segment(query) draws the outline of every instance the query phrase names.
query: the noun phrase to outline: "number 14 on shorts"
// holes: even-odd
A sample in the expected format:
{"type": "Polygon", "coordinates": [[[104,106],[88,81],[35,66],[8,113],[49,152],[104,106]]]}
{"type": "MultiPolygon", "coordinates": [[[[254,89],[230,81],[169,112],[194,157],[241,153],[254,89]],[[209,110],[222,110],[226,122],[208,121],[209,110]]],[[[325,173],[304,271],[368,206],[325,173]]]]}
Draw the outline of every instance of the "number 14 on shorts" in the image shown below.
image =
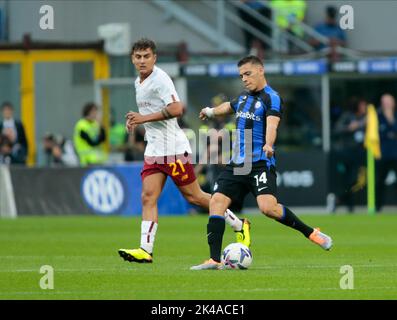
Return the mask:
{"type": "Polygon", "coordinates": [[[267,188],[266,183],[267,183],[267,179],[266,172],[264,172],[260,175],[255,175],[254,177],[256,180],[256,186],[258,187],[258,191],[260,191],[266,188],[267,188]],[[260,183],[262,183],[261,187],[260,188],[260,183]]]}

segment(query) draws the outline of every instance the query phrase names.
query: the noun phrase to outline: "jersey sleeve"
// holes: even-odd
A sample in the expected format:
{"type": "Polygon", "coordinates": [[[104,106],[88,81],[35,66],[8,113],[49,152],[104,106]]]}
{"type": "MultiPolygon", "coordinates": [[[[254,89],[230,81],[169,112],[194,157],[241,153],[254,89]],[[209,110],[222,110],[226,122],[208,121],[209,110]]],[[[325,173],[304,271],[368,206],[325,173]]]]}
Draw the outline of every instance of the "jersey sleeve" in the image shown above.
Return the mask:
{"type": "Polygon", "coordinates": [[[243,92],[239,94],[240,95],[234,98],[234,99],[230,101],[230,104],[234,112],[237,112],[239,105],[239,103],[241,100],[242,102],[246,93],[244,92],[243,92]]]}
{"type": "Polygon", "coordinates": [[[174,85],[170,77],[162,77],[160,81],[158,82],[157,86],[157,90],[160,98],[163,102],[165,106],[169,105],[171,103],[180,101],[179,97],[177,93],[174,85]]]}
{"type": "Polygon", "coordinates": [[[266,117],[269,116],[276,116],[281,118],[282,117],[283,107],[283,102],[281,98],[278,94],[272,93],[268,95],[267,108],[266,117]]]}
{"type": "Polygon", "coordinates": [[[238,105],[239,97],[237,97],[233,99],[230,102],[230,104],[234,112],[236,112],[238,107],[238,105]]]}

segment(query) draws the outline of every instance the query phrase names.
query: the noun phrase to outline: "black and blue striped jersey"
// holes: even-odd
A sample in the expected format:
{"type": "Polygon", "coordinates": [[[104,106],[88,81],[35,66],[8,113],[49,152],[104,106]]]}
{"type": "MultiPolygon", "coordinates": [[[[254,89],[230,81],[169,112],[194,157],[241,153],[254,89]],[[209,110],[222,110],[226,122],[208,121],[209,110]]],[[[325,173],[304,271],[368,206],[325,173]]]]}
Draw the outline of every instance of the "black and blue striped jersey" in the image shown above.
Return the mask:
{"type": "Polygon", "coordinates": [[[283,110],[283,103],[278,93],[266,84],[263,90],[256,92],[243,91],[238,97],[231,101],[231,106],[236,114],[236,134],[233,146],[233,155],[230,162],[231,165],[240,165],[246,162],[246,136],[246,130],[251,130],[247,132],[252,132],[252,140],[248,136],[247,141],[251,140],[252,148],[252,162],[254,163],[263,160],[267,161],[267,166],[275,165],[275,157],[268,159],[262,149],[266,142],[266,117],[271,115],[281,117],[283,110]]]}

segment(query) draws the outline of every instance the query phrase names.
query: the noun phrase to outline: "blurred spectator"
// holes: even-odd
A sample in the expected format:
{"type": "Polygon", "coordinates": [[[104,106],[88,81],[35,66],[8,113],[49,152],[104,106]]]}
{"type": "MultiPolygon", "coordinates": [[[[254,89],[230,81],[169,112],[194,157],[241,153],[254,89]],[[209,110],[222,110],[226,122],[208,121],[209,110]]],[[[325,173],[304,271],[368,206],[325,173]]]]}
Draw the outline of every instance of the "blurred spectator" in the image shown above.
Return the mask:
{"type": "MultiPolygon", "coordinates": [[[[207,139],[203,149],[199,151],[199,156],[198,163],[195,168],[195,172],[199,183],[201,187],[205,192],[212,193],[215,181],[225,165],[228,163],[231,157],[231,153],[233,130],[235,130],[235,120],[230,116],[225,115],[225,116],[213,118],[201,125],[200,128],[206,135],[207,139]],[[228,140],[229,139],[230,144],[223,146],[228,140]]],[[[211,106],[215,107],[230,99],[222,93],[220,93],[211,98],[211,106]]],[[[233,211],[241,212],[241,207],[234,206],[233,211]]],[[[201,212],[201,208],[196,209],[201,212]]]]}
{"type": "MultiPolygon", "coordinates": [[[[304,30],[301,25],[305,17],[306,7],[306,2],[303,0],[272,0],[270,4],[273,11],[274,20],[277,26],[284,32],[296,37],[303,39],[304,35],[304,30]]],[[[280,50],[283,52],[294,53],[297,49],[293,42],[289,41],[285,36],[285,34],[278,34],[276,33],[275,37],[280,50]]]]}
{"type": "MultiPolygon", "coordinates": [[[[243,29],[245,40],[245,47],[247,53],[255,55],[262,59],[264,58],[264,50],[269,49],[270,45],[262,40],[258,39],[250,32],[244,29],[243,29]]],[[[242,9],[238,9],[239,16],[244,22],[271,38],[272,32],[271,28],[265,24],[259,21],[246,11],[242,9]]],[[[265,18],[271,20],[272,15],[271,10],[269,7],[260,1],[254,0],[240,0],[243,4],[249,8],[254,10],[265,18]]]]}
{"type": "Polygon", "coordinates": [[[363,99],[353,98],[351,102],[351,109],[342,114],[335,126],[334,136],[339,140],[339,145],[336,143],[337,149],[333,155],[336,159],[331,159],[331,165],[336,165],[336,170],[342,177],[343,185],[343,189],[335,194],[330,194],[328,200],[328,210],[334,212],[337,205],[346,204],[350,213],[354,211],[354,194],[365,187],[366,181],[366,173],[365,166],[366,152],[364,148],[364,143],[366,124],[366,118],[367,102],[363,99]]]}
{"type": "Polygon", "coordinates": [[[106,160],[105,147],[106,134],[98,119],[98,107],[93,103],[87,103],[83,108],[83,113],[82,111],[83,118],[76,123],[74,130],[74,142],[75,148],[79,157],[80,163],[82,166],[103,164],[106,160]]]}
{"type": "Polygon", "coordinates": [[[13,114],[13,105],[9,102],[4,102],[2,105],[2,117],[3,119],[0,123],[0,134],[6,137],[8,139],[4,139],[4,148],[8,150],[9,147],[11,147],[10,155],[11,155],[13,159],[13,163],[25,164],[27,155],[28,147],[27,141],[25,133],[24,127],[21,121],[14,119],[13,114]]]}
{"type": "MultiPolygon", "coordinates": [[[[330,57],[333,61],[338,60],[339,56],[335,50],[335,47],[340,46],[346,46],[346,36],[345,31],[341,29],[337,20],[337,11],[336,7],[332,6],[328,6],[326,9],[326,14],[325,21],[316,25],[314,28],[317,32],[329,39],[329,47],[331,48],[330,57]]],[[[328,47],[316,39],[312,38],[310,41],[311,45],[315,47],[316,50],[320,50],[328,47]]]]}
{"type": "MultiPolygon", "coordinates": [[[[286,98],[284,102],[287,107],[285,117],[285,125],[293,129],[288,132],[288,144],[291,144],[320,147],[322,142],[321,137],[321,110],[318,106],[318,102],[313,91],[307,87],[299,86],[291,90],[290,96],[286,98]]],[[[280,138],[287,134],[286,132],[280,132],[280,138]]]]}
{"type": "Polygon", "coordinates": [[[126,138],[127,132],[124,123],[117,122],[116,115],[114,110],[113,108],[111,113],[110,126],[111,124],[109,135],[109,140],[112,153],[113,152],[124,152],[127,136],[126,138]]]}
{"type": "Polygon", "coordinates": [[[46,165],[49,166],[59,165],[72,166],[76,166],[79,164],[79,160],[75,152],[74,147],[72,142],[61,136],[55,136],[51,133],[47,133],[43,139],[43,146],[46,159],[46,165]]]}
{"type": "MultiPolygon", "coordinates": [[[[232,144],[233,134],[233,130],[235,130],[235,119],[229,115],[220,116],[210,119],[206,122],[202,123],[199,128],[201,130],[201,134],[207,134],[209,141],[216,141],[219,137],[219,130],[224,129],[222,139],[229,138],[230,146],[223,156],[225,158],[231,159],[231,153],[230,155],[232,144]],[[213,132],[212,138],[208,131],[211,129],[216,129],[217,131],[213,132]]],[[[222,93],[220,93],[211,98],[211,106],[215,107],[228,100],[228,98],[222,93]]],[[[204,150],[199,150],[200,155],[206,152],[205,147],[204,150]]],[[[199,146],[203,147],[201,144],[199,146]]]]}
{"type": "Polygon", "coordinates": [[[128,134],[124,123],[117,122],[117,119],[114,108],[111,109],[109,137],[110,147],[109,163],[120,163],[124,161],[126,149],[127,149],[128,134]]]}
{"type": "MultiPolygon", "coordinates": [[[[389,94],[384,94],[381,98],[381,102],[380,109],[378,114],[381,149],[381,159],[377,161],[376,172],[377,181],[376,192],[376,205],[378,213],[382,209],[384,202],[385,186],[386,178],[389,172],[393,170],[397,177],[397,115],[395,98],[389,94]]],[[[397,189],[396,192],[395,190],[397,198],[397,189]]]]}
{"type": "Polygon", "coordinates": [[[20,152],[21,151],[20,149],[16,151],[13,144],[7,135],[0,135],[0,164],[12,165],[13,164],[24,164],[25,162],[26,155],[25,154],[20,152]]]}
{"type": "Polygon", "coordinates": [[[124,160],[128,162],[133,161],[140,161],[144,160],[144,153],[146,145],[145,136],[145,129],[143,125],[138,125],[133,132],[126,136],[126,147],[124,156],[124,160]]]}

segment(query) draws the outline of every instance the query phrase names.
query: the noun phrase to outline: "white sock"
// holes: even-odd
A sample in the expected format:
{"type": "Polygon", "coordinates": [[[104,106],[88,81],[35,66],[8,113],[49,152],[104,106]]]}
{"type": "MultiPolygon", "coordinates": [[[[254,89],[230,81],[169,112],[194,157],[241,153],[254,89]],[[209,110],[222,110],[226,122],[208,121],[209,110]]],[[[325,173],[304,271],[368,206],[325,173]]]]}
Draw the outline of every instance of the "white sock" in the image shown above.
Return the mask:
{"type": "Polygon", "coordinates": [[[236,216],[231,210],[227,209],[225,213],[225,221],[236,231],[241,231],[243,226],[243,221],[236,216]]]}
{"type": "Polygon", "coordinates": [[[146,251],[150,254],[152,255],[155,238],[156,233],[158,225],[158,224],[153,221],[142,221],[141,226],[141,243],[140,247],[146,251]]]}

